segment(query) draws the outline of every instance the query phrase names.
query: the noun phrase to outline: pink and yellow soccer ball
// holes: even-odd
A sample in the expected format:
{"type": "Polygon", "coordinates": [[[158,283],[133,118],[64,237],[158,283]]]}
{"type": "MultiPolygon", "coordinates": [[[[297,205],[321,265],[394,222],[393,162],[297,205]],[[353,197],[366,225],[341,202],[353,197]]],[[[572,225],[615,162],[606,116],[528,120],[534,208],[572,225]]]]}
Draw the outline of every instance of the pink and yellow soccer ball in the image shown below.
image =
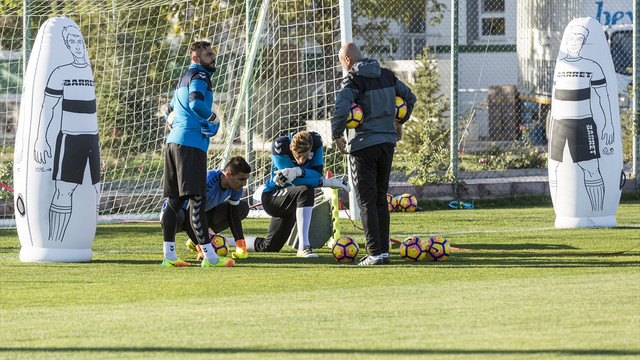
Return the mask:
{"type": "Polygon", "coordinates": [[[166,125],[169,130],[172,130],[173,126],[174,118],[174,112],[172,111],[168,116],[166,120],[166,125]]]}
{"type": "Polygon", "coordinates": [[[446,260],[450,257],[451,251],[451,246],[448,240],[441,236],[435,236],[430,238],[427,242],[428,246],[426,254],[428,259],[432,261],[442,261],[446,260]]]}
{"type": "Polygon", "coordinates": [[[389,212],[393,212],[397,210],[398,204],[398,202],[396,198],[392,195],[388,193],[387,194],[387,198],[388,208],[389,212]]]}
{"type": "Polygon", "coordinates": [[[227,256],[227,255],[229,251],[229,244],[225,237],[215,234],[211,236],[211,244],[214,250],[218,256],[227,256]]]}
{"type": "Polygon", "coordinates": [[[418,262],[423,260],[427,254],[428,243],[427,241],[415,236],[409,237],[402,241],[399,248],[400,255],[403,260],[409,262],[418,262]]]}
{"type": "Polygon", "coordinates": [[[354,103],[353,103],[349,111],[349,113],[347,119],[346,127],[349,129],[353,129],[357,127],[363,122],[364,116],[363,110],[358,104],[354,103]]]}
{"type": "Polygon", "coordinates": [[[406,102],[401,97],[397,96],[396,95],[395,116],[395,121],[398,122],[403,119],[406,115],[408,110],[406,102]]]}
{"type": "Polygon", "coordinates": [[[334,257],[337,261],[342,263],[347,262],[353,262],[355,259],[359,251],[359,248],[355,240],[350,237],[345,236],[338,238],[332,248],[332,253],[334,257]]]}
{"type": "Polygon", "coordinates": [[[416,210],[418,204],[416,197],[409,193],[404,193],[404,194],[396,196],[397,206],[396,211],[407,212],[412,212],[416,210]]]}

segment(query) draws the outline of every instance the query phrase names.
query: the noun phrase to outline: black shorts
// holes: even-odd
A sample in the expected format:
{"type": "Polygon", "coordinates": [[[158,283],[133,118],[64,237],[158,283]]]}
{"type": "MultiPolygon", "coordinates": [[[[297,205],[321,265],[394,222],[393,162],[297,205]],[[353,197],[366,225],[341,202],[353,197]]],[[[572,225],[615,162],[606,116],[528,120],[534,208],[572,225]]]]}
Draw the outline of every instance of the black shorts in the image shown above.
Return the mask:
{"type": "Polygon", "coordinates": [[[262,239],[257,239],[254,245],[257,252],[276,252],[280,251],[288,239],[296,223],[296,211],[298,207],[311,207],[314,205],[315,191],[313,187],[309,185],[300,185],[298,186],[288,186],[284,188],[262,193],[262,202],[265,212],[272,217],[270,221],[266,238],[262,239]]]}
{"type": "Polygon", "coordinates": [[[85,134],[73,135],[60,132],[57,137],[53,170],[52,179],[77,184],[82,184],[87,163],[89,163],[89,167],[91,179],[91,184],[97,184],[100,180],[100,162],[99,141],[98,134],[85,134]]]}
{"type": "Polygon", "coordinates": [[[562,162],[565,143],[567,143],[572,159],[574,163],[594,159],[600,158],[597,126],[592,117],[581,119],[554,119],[552,129],[550,158],[555,161],[562,162]]]}
{"type": "Polygon", "coordinates": [[[197,148],[182,145],[174,143],[169,143],[166,147],[165,151],[163,196],[171,198],[194,195],[206,196],[206,175],[207,171],[206,156],[205,152],[197,148]]]}

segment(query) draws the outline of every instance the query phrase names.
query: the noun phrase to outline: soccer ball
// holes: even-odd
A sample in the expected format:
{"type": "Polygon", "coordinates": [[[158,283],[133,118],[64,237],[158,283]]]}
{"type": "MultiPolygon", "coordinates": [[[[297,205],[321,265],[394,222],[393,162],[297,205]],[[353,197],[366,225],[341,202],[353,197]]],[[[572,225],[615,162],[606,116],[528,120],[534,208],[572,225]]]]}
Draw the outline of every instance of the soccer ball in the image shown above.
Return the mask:
{"type": "Polygon", "coordinates": [[[168,116],[166,120],[166,125],[169,130],[172,130],[174,119],[174,112],[172,111],[168,116]]]}
{"type": "Polygon", "coordinates": [[[408,262],[417,262],[422,261],[425,257],[427,253],[428,242],[418,237],[409,237],[402,241],[399,248],[400,255],[402,259],[408,262]]]}
{"type": "Polygon", "coordinates": [[[349,129],[353,129],[357,127],[362,123],[364,116],[363,110],[362,109],[358,104],[354,103],[353,103],[349,111],[349,115],[348,115],[346,127],[349,129]]]}
{"type": "Polygon", "coordinates": [[[449,258],[451,251],[450,241],[441,236],[433,236],[428,241],[428,246],[426,254],[428,258],[432,261],[443,261],[449,258]]]}
{"type": "Polygon", "coordinates": [[[393,212],[397,210],[398,202],[396,198],[392,195],[387,193],[387,197],[388,207],[389,212],[393,212]]]}
{"type": "Polygon", "coordinates": [[[339,262],[353,262],[355,259],[359,251],[359,248],[355,240],[350,237],[343,236],[337,239],[335,243],[332,248],[332,253],[335,259],[339,262]]]}
{"type": "Polygon", "coordinates": [[[215,234],[211,236],[211,244],[214,250],[218,256],[225,256],[228,254],[229,250],[229,246],[228,242],[225,237],[215,234]]]}
{"type": "Polygon", "coordinates": [[[401,97],[397,96],[396,95],[395,116],[395,121],[398,122],[403,119],[406,115],[408,110],[406,102],[401,97]]]}
{"type": "Polygon", "coordinates": [[[417,201],[416,197],[411,194],[407,193],[404,193],[404,194],[396,196],[397,205],[396,209],[402,212],[412,212],[416,210],[417,206],[417,201]]]}

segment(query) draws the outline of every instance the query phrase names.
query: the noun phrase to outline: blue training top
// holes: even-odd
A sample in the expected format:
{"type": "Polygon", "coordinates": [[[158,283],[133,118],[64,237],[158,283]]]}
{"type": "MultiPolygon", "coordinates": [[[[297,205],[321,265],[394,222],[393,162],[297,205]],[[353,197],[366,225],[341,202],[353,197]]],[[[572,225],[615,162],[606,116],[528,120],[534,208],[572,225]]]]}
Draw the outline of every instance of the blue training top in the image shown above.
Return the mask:
{"type": "Polygon", "coordinates": [[[264,191],[266,192],[282,188],[275,184],[273,179],[275,175],[275,171],[293,167],[300,167],[306,170],[305,176],[294,179],[291,183],[285,184],[285,186],[300,185],[310,185],[318,188],[320,179],[323,177],[323,149],[321,136],[315,132],[310,132],[313,142],[309,157],[304,164],[298,164],[295,159],[291,150],[290,146],[294,132],[286,136],[282,136],[275,139],[272,144],[271,151],[272,168],[271,177],[266,183],[264,191]]]}
{"type": "Polygon", "coordinates": [[[221,184],[222,170],[207,170],[206,193],[206,199],[205,212],[226,201],[233,205],[238,205],[243,193],[242,189],[238,191],[234,191],[231,187],[227,189],[222,189],[221,184]]]}
{"type": "Polygon", "coordinates": [[[179,81],[174,92],[173,97],[166,115],[167,116],[174,111],[174,116],[172,129],[167,138],[167,143],[174,143],[197,148],[207,152],[209,145],[209,138],[205,135],[201,133],[201,124],[206,121],[212,114],[213,94],[211,82],[210,78],[212,74],[199,65],[195,64],[191,64],[188,70],[179,81]]]}
{"type": "MultiPolygon", "coordinates": [[[[233,205],[238,205],[243,193],[243,190],[235,191],[231,188],[225,189],[221,189],[221,182],[222,170],[207,170],[206,191],[206,198],[205,211],[209,211],[220,204],[226,201],[233,205]]],[[[161,212],[164,212],[168,203],[168,199],[165,199],[161,212]]],[[[185,201],[182,208],[187,209],[190,202],[185,201]]]]}

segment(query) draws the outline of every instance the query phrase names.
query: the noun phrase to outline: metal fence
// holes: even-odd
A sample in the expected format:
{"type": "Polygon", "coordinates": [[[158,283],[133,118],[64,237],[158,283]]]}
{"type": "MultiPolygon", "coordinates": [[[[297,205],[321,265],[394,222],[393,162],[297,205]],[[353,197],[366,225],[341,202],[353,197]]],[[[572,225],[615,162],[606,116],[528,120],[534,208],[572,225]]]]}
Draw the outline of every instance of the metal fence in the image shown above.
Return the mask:
{"type": "MultiPolygon", "coordinates": [[[[627,177],[635,177],[633,149],[634,125],[629,89],[636,70],[632,67],[633,51],[633,0],[579,0],[567,1],[533,0],[466,0],[458,2],[457,31],[457,70],[452,73],[452,3],[447,3],[440,23],[430,23],[436,14],[428,9],[433,2],[409,2],[413,7],[402,10],[411,15],[399,21],[391,21],[382,36],[367,29],[371,19],[361,18],[354,19],[354,41],[361,44],[367,56],[379,59],[405,81],[415,85],[417,72],[420,67],[419,56],[428,52],[436,66],[440,87],[438,94],[451,101],[452,96],[457,97],[457,132],[453,148],[456,153],[441,170],[454,168],[457,180],[468,183],[478,182],[493,183],[516,181],[547,182],[547,139],[553,72],[564,29],[573,18],[590,16],[601,22],[610,45],[615,68],[623,133],[624,167],[627,177]]],[[[406,180],[407,176],[398,170],[391,179],[399,182],[406,180]]],[[[452,111],[439,120],[449,125],[452,111]]],[[[417,94],[420,102],[432,94],[417,94]]]]}
{"type": "MultiPolygon", "coordinates": [[[[609,41],[615,67],[623,132],[623,146],[625,170],[629,178],[637,178],[634,151],[637,118],[632,115],[632,99],[628,88],[637,71],[633,64],[633,43],[639,43],[632,30],[635,0],[471,0],[440,2],[434,0],[380,1],[351,0],[353,39],[368,57],[376,58],[414,89],[421,107],[413,114],[419,123],[399,146],[392,176],[393,185],[446,183],[451,184],[501,184],[515,182],[547,182],[547,137],[553,72],[563,31],[570,19],[589,15],[601,23],[609,41]],[[444,140],[437,137],[439,132],[446,136],[444,140]]],[[[298,86],[303,82],[314,85],[303,100],[297,92],[282,92],[276,104],[298,122],[300,113],[306,114],[306,124],[295,125],[309,127],[311,122],[327,123],[339,80],[332,75],[340,70],[336,54],[339,46],[338,0],[315,0],[312,8],[304,7],[295,1],[278,3],[299,7],[295,17],[303,25],[280,27],[292,40],[278,42],[279,49],[261,51],[263,59],[275,58],[272,65],[260,67],[267,73],[278,67],[281,78],[283,69],[295,69],[295,79],[287,82],[279,78],[278,87],[298,86]],[[307,35],[314,16],[299,13],[322,8],[328,26],[307,35]],[[297,47],[296,41],[306,47],[308,39],[329,38],[319,51],[297,47]]],[[[22,22],[21,3],[9,1],[0,11],[0,184],[11,186],[13,147],[19,110],[23,61],[21,47],[26,36],[16,30],[22,22]]],[[[110,23],[106,15],[105,23],[134,38],[137,30],[136,21],[122,3],[113,14],[121,13],[132,26],[123,30],[110,23]]],[[[7,206],[0,206],[8,216],[12,216],[10,191],[5,189],[2,198],[9,200],[7,206]]],[[[263,46],[276,48],[272,30],[267,30],[263,46]]],[[[227,12],[229,4],[244,5],[244,1],[214,2],[227,12]]],[[[150,25],[163,18],[147,11],[145,16],[150,25]]],[[[455,185],[445,189],[447,198],[458,196],[455,185]]],[[[95,55],[109,50],[111,44],[105,40],[95,55]]],[[[284,6],[282,18],[289,19],[294,15],[284,6]]],[[[94,26],[95,38],[101,39],[100,26],[94,26]]],[[[229,73],[231,78],[238,77],[240,67],[229,73]]],[[[164,41],[142,36],[155,45],[164,41]]],[[[239,136],[238,143],[249,141],[250,136],[239,136]]],[[[244,26],[234,31],[241,39],[244,26]]],[[[131,117],[126,114],[120,114],[122,122],[131,117]]],[[[182,4],[189,9],[191,1],[183,0],[182,4]]],[[[57,15],[41,12],[40,18],[57,15]]],[[[240,11],[234,21],[245,18],[240,11]]],[[[339,160],[334,160],[335,169],[340,169],[339,160]]],[[[52,3],[46,2],[42,6],[55,8],[52,3]]],[[[265,101],[276,101],[270,96],[265,96],[265,101]]]]}

